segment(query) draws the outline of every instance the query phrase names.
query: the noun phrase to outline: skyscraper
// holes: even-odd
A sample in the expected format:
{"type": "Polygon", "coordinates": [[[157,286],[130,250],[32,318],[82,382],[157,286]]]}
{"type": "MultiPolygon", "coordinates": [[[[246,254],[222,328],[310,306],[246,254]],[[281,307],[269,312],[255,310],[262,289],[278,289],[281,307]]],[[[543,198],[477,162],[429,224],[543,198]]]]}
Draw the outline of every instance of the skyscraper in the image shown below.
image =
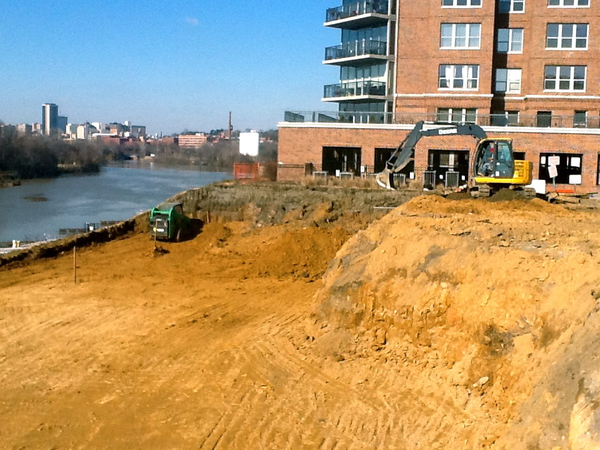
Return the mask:
{"type": "Polygon", "coordinates": [[[57,134],[58,126],[58,105],[51,103],[46,103],[42,105],[42,128],[43,134],[48,136],[52,136],[57,134]]]}

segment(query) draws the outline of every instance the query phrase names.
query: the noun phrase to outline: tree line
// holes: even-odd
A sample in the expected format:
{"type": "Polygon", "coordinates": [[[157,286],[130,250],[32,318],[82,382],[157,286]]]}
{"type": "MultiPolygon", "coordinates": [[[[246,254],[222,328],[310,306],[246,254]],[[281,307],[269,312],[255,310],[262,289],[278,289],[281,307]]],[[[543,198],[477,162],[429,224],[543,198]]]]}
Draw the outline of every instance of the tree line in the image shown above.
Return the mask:
{"type": "Polygon", "coordinates": [[[106,153],[102,147],[87,141],[79,141],[69,142],[41,136],[11,136],[9,137],[0,137],[0,172],[12,172],[22,179],[45,178],[55,177],[63,173],[84,172],[98,172],[106,159],[106,153]]]}

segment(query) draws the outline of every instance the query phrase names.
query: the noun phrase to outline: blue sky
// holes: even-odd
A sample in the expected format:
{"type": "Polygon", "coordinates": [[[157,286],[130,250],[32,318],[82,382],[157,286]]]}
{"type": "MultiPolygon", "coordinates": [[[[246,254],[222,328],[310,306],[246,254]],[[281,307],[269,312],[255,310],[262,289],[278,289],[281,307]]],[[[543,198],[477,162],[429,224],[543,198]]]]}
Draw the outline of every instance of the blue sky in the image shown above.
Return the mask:
{"type": "Polygon", "coordinates": [[[41,122],[41,103],[51,102],[59,105],[59,113],[74,123],[89,121],[116,122],[130,121],[147,127],[149,133],[171,134],[186,130],[208,131],[227,127],[228,113],[232,112],[234,129],[274,129],[286,110],[306,111],[334,109],[321,101],[324,84],[334,83],[340,78],[336,69],[322,64],[325,47],[340,44],[339,31],[323,27],[326,9],[341,4],[341,0],[286,0],[231,1],[179,0],[157,1],[107,0],[99,2],[33,0],[26,2],[5,2],[0,21],[0,120],[12,124],[41,122]]]}

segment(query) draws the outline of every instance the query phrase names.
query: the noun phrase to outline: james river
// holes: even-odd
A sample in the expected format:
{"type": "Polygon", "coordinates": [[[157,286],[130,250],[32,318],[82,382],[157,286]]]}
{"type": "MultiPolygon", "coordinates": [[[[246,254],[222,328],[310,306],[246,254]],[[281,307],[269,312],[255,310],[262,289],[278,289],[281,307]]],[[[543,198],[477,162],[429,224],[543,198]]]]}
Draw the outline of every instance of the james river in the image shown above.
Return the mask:
{"type": "Polygon", "coordinates": [[[71,176],[63,176],[56,179],[24,181],[20,187],[0,188],[0,242],[13,240],[30,241],[51,239],[59,237],[59,230],[66,228],[83,228],[86,223],[97,223],[102,221],[125,220],[140,212],[150,209],[173,195],[190,188],[204,186],[216,181],[232,178],[232,174],[223,172],[202,172],[186,167],[173,167],[161,166],[151,162],[130,162],[120,165],[112,165],[103,168],[99,174],[71,176]]]}

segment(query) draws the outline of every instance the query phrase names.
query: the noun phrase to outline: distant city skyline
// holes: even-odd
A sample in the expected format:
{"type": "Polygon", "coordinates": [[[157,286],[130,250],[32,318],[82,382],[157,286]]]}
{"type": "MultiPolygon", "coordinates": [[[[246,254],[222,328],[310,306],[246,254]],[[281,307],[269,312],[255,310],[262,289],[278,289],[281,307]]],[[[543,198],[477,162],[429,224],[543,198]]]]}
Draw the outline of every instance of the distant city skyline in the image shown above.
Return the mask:
{"type": "Polygon", "coordinates": [[[40,105],[48,103],[58,104],[60,115],[68,117],[70,123],[129,121],[146,125],[149,134],[172,134],[187,130],[207,131],[227,127],[230,110],[234,129],[274,129],[283,118],[285,110],[331,110],[331,106],[321,102],[324,85],[337,80],[338,72],[322,65],[323,49],[339,40],[338,34],[323,27],[325,8],[337,6],[342,1],[280,2],[265,1],[220,3],[184,0],[140,6],[136,1],[105,1],[101,7],[91,9],[84,3],[68,0],[61,2],[60,8],[39,0],[11,6],[11,13],[0,16],[0,39],[4,42],[0,83],[3,87],[3,97],[0,101],[0,121],[13,124],[41,122],[40,105]]]}

